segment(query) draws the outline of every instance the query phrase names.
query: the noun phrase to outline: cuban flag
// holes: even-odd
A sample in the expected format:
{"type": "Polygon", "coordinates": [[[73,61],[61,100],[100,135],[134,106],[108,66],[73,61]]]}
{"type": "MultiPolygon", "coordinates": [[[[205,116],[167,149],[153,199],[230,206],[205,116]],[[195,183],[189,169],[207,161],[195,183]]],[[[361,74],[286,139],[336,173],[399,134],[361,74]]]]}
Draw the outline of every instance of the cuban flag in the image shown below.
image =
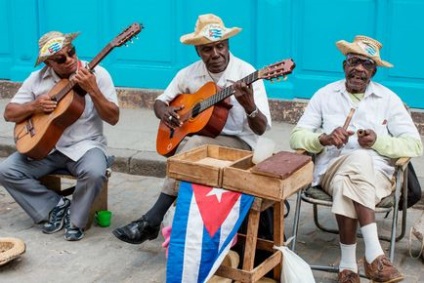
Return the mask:
{"type": "Polygon", "coordinates": [[[254,200],[253,196],[212,187],[181,181],[177,202],[175,214],[173,222],[168,254],[166,278],[167,283],[178,283],[205,282],[213,276],[228,252],[235,237],[254,200]]]}

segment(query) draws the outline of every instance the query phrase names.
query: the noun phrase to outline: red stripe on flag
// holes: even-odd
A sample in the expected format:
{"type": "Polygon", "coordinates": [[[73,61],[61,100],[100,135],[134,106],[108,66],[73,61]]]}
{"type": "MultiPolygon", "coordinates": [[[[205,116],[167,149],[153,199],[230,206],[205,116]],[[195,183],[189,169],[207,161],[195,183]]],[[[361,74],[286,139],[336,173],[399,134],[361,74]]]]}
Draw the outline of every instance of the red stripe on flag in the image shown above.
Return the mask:
{"type": "Polygon", "coordinates": [[[229,214],[232,208],[239,198],[241,194],[236,192],[234,192],[197,184],[192,184],[193,191],[195,198],[197,204],[203,221],[206,229],[211,237],[213,237],[229,214]]]}

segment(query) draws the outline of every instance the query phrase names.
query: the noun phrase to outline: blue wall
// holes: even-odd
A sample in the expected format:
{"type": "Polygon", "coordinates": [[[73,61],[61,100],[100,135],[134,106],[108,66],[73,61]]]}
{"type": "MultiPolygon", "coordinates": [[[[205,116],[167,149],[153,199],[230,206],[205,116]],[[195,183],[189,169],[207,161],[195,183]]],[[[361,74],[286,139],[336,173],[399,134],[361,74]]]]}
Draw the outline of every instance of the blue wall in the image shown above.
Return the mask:
{"type": "Polygon", "coordinates": [[[336,41],[342,39],[351,41],[356,34],[370,35],[383,43],[382,58],[394,64],[396,68],[390,69],[380,68],[375,79],[396,91],[407,104],[414,108],[424,108],[424,79],[422,50],[424,43],[424,0],[225,0],[90,0],[57,1],[49,0],[0,0],[0,79],[21,81],[32,71],[37,52],[37,39],[44,33],[51,30],[59,30],[65,32],[81,31],[81,35],[75,40],[79,56],[89,61],[127,26],[134,22],[141,22],[145,27],[133,45],[117,48],[100,63],[112,73],[117,86],[164,89],[178,69],[197,59],[193,47],[183,45],[178,41],[181,35],[193,31],[197,15],[210,12],[221,16],[227,26],[238,26],[243,28],[242,32],[230,41],[232,53],[250,62],[259,69],[269,64],[288,58],[293,58],[297,67],[285,82],[266,84],[270,98],[291,100],[297,98],[308,99],[316,89],[343,76],[341,68],[342,56],[335,46],[336,41]]]}

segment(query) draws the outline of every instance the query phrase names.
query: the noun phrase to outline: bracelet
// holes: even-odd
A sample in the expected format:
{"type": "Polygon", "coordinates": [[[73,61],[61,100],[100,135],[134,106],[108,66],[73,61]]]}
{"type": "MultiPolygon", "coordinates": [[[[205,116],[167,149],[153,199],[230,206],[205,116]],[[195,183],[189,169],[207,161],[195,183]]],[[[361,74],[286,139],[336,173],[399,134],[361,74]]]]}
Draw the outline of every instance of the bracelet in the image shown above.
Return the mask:
{"type": "Polygon", "coordinates": [[[252,118],[256,117],[259,112],[258,108],[256,106],[255,109],[249,114],[246,115],[250,118],[252,118]]]}

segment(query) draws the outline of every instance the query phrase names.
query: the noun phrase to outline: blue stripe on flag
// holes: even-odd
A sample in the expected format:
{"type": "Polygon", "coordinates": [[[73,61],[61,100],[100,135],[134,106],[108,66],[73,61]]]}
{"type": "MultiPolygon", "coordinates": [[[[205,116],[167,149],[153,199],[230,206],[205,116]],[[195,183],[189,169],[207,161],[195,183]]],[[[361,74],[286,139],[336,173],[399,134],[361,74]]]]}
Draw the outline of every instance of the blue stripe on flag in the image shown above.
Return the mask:
{"type": "MultiPolygon", "coordinates": [[[[231,206],[224,202],[216,202],[216,196],[211,196],[207,194],[203,201],[199,203],[193,193],[193,187],[191,183],[184,182],[180,182],[180,186],[174,220],[172,227],[167,266],[167,283],[196,283],[208,281],[216,271],[230,248],[231,243],[253,203],[254,197],[252,196],[224,190],[223,194],[233,199],[236,202],[231,206]],[[223,221],[217,232],[211,237],[204,224],[200,211],[199,206],[210,204],[209,198],[215,201],[216,208],[212,211],[220,214],[221,208],[226,207],[227,211],[230,209],[228,215],[223,221]]],[[[210,192],[213,188],[203,186],[203,188],[196,188],[197,192],[205,193],[210,192]]],[[[219,188],[217,191],[221,192],[219,188]]]]}

